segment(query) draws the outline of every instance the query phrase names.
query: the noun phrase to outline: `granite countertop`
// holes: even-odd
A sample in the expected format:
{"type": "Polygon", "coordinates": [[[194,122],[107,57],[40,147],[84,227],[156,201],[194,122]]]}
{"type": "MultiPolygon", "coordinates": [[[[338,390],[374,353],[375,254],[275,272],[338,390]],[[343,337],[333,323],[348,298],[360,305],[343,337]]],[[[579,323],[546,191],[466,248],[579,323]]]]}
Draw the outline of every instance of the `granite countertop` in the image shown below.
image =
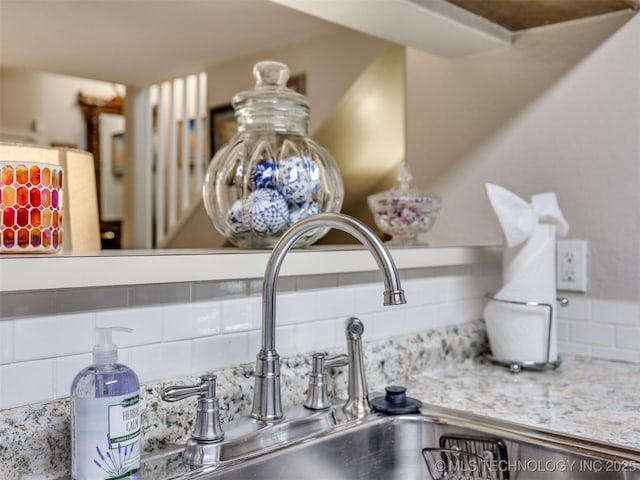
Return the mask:
{"type": "MultiPolygon", "coordinates": [[[[560,368],[544,372],[524,370],[517,374],[502,366],[495,365],[479,357],[458,359],[454,362],[443,361],[419,371],[409,368],[409,375],[405,377],[408,395],[422,400],[427,410],[429,405],[440,406],[550,431],[640,450],[640,373],[637,365],[627,363],[573,356],[564,356],[560,368]]],[[[180,449],[171,455],[150,460],[143,471],[143,478],[173,478],[183,472],[180,449]]],[[[369,381],[370,398],[382,391],[390,379],[374,372],[369,381]]]]}
{"type": "Polygon", "coordinates": [[[461,410],[516,423],[640,450],[640,367],[635,364],[573,356],[562,356],[562,364],[557,370],[540,372],[524,371],[517,374],[511,373],[507,368],[495,365],[487,361],[470,359],[460,363],[444,365],[439,368],[430,369],[417,376],[409,394],[420,399],[425,403],[461,410]]]}
{"type": "MultiPolygon", "coordinates": [[[[428,404],[450,408],[541,429],[617,445],[640,451],[640,367],[635,364],[564,355],[558,370],[511,373],[508,368],[490,363],[480,355],[489,348],[483,322],[477,321],[462,325],[427,331],[401,337],[365,342],[363,346],[369,391],[382,392],[386,386],[393,384],[408,386],[407,394],[428,404]]],[[[68,398],[53,403],[26,406],[0,412],[0,479],[67,479],[70,466],[69,413],[68,398]]],[[[160,401],[160,391],[168,385],[193,384],[197,378],[183,377],[144,385],[141,394],[144,407],[143,424],[145,452],[155,458],[163,458],[169,446],[182,445],[192,432],[196,399],[170,403],[160,401]]],[[[223,423],[249,415],[253,388],[253,363],[212,372],[218,374],[218,393],[223,423]]],[[[310,366],[308,354],[281,359],[283,408],[303,403],[306,393],[310,366]]],[[[347,371],[343,369],[332,369],[329,395],[333,398],[347,398],[347,371]]],[[[148,478],[165,478],[170,465],[163,461],[148,478]]],[[[344,349],[335,349],[328,354],[344,353],[344,349]]]]}

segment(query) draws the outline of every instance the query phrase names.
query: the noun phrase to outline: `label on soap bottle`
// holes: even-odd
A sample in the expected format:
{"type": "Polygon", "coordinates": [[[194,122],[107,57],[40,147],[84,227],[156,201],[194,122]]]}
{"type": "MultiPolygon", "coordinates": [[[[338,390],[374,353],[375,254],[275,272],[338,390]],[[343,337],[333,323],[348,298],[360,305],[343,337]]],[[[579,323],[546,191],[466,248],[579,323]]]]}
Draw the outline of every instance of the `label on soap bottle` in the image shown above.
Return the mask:
{"type": "Polygon", "coordinates": [[[139,391],[120,396],[97,398],[73,398],[71,403],[72,413],[73,456],[72,475],[74,479],[81,480],[137,478],[140,467],[140,443],[141,423],[139,391]]]}

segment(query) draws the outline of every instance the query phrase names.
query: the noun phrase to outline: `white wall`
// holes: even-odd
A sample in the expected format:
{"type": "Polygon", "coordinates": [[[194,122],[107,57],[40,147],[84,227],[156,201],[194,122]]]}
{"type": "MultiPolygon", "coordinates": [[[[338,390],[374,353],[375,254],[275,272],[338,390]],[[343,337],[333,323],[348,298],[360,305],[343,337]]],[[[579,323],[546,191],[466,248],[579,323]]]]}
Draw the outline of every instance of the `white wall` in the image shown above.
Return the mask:
{"type": "Polygon", "coordinates": [[[0,129],[30,130],[35,121],[39,125],[38,144],[47,146],[53,141],[73,142],[82,150],[86,150],[86,132],[85,123],[77,101],[77,96],[80,91],[86,95],[111,99],[117,93],[124,95],[124,88],[109,83],[61,75],[23,70],[11,69],[3,67],[0,71],[0,129]]]}
{"type": "MultiPolygon", "coordinates": [[[[571,228],[568,238],[588,240],[589,249],[589,283],[587,298],[640,302],[640,97],[640,17],[623,13],[525,31],[512,47],[475,56],[446,60],[410,49],[407,58],[407,152],[409,161],[420,185],[443,197],[443,208],[434,228],[428,235],[431,245],[502,243],[502,233],[487,199],[484,184],[490,182],[502,185],[528,200],[533,194],[554,191],[571,228]]],[[[640,324],[637,308],[632,308],[635,324],[640,324]]]]}
{"type": "Polygon", "coordinates": [[[306,86],[306,93],[311,105],[309,132],[315,132],[333,110],[337,102],[360,74],[370,63],[388,44],[387,42],[352,30],[344,29],[330,36],[319,37],[281,49],[264,51],[258,54],[244,57],[220,64],[210,65],[206,70],[208,81],[207,101],[210,107],[228,103],[234,94],[252,87],[255,83],[252,74],[253,65],[262,60],[274,60],[286,63],[289,67],[292,75],[305,73],[307,81],[306,86]]]}

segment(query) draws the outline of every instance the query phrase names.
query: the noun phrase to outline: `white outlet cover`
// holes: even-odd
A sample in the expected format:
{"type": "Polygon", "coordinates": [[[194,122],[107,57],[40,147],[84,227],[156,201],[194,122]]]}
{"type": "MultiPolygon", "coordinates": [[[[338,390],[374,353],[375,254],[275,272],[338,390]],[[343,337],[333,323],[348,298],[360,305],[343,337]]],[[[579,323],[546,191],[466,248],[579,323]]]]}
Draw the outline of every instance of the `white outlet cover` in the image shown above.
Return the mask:
{"type": "Polygon", "coordinates": [[[583,240],[562,240],[557,242],[556,257],[556,286],[558,290],[582,292],[586,292],[587,288],[587,242],[583,240]]]}

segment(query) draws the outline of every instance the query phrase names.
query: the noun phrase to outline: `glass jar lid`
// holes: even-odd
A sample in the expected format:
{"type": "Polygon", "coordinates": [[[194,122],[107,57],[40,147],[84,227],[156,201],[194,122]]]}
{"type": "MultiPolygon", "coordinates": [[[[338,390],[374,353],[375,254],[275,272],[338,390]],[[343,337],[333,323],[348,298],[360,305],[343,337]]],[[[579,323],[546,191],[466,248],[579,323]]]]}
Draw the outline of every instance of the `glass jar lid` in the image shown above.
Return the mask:
{"type": "Polygon", "coordinates": [[[288,115],[306,120],[309,116],[310,106],[308,99],[303,95],[287,87],[290,72],[287,65],[276,61],[266,60],[254,64],[253,73],[256,83],[253,88],[238,93],[232,97],[231,103],[241,122],[243,116],[254,117],[258,116],[263,117],[269,116],[274,117],[288,115]]]}

